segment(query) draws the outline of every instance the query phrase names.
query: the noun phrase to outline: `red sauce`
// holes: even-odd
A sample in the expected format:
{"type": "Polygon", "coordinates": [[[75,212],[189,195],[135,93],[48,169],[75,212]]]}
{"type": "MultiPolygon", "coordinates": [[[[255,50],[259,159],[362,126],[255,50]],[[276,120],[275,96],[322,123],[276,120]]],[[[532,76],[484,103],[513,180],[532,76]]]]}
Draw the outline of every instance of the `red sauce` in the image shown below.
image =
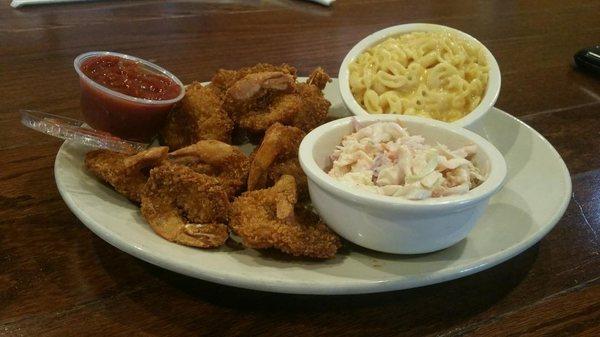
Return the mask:
{"type": "Polygon", "coordinates": [[[179,85],[169,78],[149,71],[145,69],[136,62],[115,56],[107,55],[92,57],[84,61],[79,69],[89,78],[95,82],[105,87],[123,94],[139,98],[154,100],[167,100],[175,98],[179,95],[180,91],[179,85]]]}
{"type": "Polygon", "coordinates": [[[81,71],[89,78],[80,77],[82,113],[84,120],[94,129],[104,131],[124,139],[146,142],[150,142],[165,122],[168,115],[175,105],[175,102],[159,102],[175,98],[180,94],[181,87],[171,79],[164,76],[151,73],[141,67],[138,63],[115,56],[105,55],[90,58],[84,61],[80,67],[81,71]],[[103,90],[90,83],[95,82],[106,88],[130,96],[155,100],[155,102],[140,102],[120,97],[109,91],[103,90]]]}

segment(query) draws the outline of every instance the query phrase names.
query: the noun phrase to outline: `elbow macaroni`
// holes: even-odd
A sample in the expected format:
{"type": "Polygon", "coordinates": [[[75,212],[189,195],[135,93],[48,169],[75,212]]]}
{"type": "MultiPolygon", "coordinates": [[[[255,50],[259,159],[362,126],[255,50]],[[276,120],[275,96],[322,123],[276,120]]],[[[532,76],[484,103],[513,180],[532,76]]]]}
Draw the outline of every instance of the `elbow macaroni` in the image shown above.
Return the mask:
{"type": "Polygon", "coordinates": [[[349,65],[349,84],[353,95],[365,110],[371,113],[390,113],[422,116],[450,122],[461,118],[476,108],[483,96],[487,86],[489,69],[483,50],[467,41],[447,31],[437,32],[414,32],[389,38],[362,53],[349,65]]]}

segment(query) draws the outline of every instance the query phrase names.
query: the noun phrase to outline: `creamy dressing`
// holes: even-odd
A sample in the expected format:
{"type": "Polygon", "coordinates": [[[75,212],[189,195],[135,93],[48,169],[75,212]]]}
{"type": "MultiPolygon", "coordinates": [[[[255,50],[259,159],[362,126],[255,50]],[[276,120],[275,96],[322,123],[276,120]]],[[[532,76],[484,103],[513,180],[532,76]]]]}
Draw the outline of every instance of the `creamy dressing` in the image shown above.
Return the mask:
{"type": "Polygon", "coordinates": [[[338,180],[348,185],[382,195],[402,197],[406,199],[415,200],[463,194],[482,183],[486,178],[471,160],[477,151],[476,145],[469,145],[453,150],[442,144],[431,146],[425,143],[425,139],[419,135],[411,135],[397,122],[377,122],[364,127],[354,120],[355,132],[343,138],[330,157],[333,164],[328,174],[338,180]]]}

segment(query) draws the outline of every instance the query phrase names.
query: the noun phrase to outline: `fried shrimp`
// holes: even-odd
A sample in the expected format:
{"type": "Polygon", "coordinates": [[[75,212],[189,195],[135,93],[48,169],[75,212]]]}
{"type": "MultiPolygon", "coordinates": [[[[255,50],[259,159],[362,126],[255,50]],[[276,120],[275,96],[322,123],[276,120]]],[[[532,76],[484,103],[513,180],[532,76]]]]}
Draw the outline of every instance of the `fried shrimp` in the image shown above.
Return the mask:
{"type": "Polygon", "coordinates": [[[297,197],[295,180],[292,176],[283,175],[272,188],[246,192],[232,202],[229,224],[233,231],[241,238],[244,245],[251,248],[274,248],[295,256],[305,256],[315,258],[333,258],[341,245],[339,237],[334,233],[313,213],[297,205],[297,197]]]}
{"type": "Polygon", "coordinates": [[[292,76],[281,72],[267,72],[253,73],[238,80],[229,87],[225,99],[224,108],[240,127],[252,133],[261,133],[277,122],[298,127],[306,133],[322,123],[325,119],[331,103],[325,99],[322,90],[331,79],[322,68],[318,68],[311,73],[306,83],[296,83],[292,76]]]}
{"type": "Polygon", "coordinates": [[[308,81],[307,79],[306,84],[315,86],[321,90],[323,90],[328,82],[332,82],[330,76],[326,73],[324,69],[320,67],[319,67],[313,71],[309,76],[308,81]]]}
{"type": "Polygon", "coordinates": [[[141,199],[140,195],[145,184],[148,179],[148,173],[151,168],[159,164],[167,158],[168,147],[156,147],[131,155],[105,150],[95,150],[87,153],[85,159],[85,165],[87,169],[102,180],[108,183],[115,188],[115,190],[125,196],[132,201],[139,203],[141,199]]]}
{"type": "Polygon", "coordinates": [[[224,108],[235,122],[239,122],[246,114],[251,113],[256,110],[263,110],[265,106],[265,102],[271,102],[273,98],[285,93],[292,93],[295,89],[295,79],[291,75],[280,72],[261,72],[259,73],[253,73],[246,76],[235,82],[226,92],[224,100],[224,108]]]}
{"type": "Polygon", "coordinates": [[[229,205],[228,196],[217,179],[194,171],[185,166],[168,163],[162,165],[151,170],[149,179],[141,196],[141,213],[154,231],[159,235],[169,241],[189,246],[204,248],[218,247],[225,243],[229,236],[226,224],[229,205]]]}
{"type": "Polygon", "coordinates": [[[253,73],[246,76],[234,83],[227,91],[227,95],[231,100],[240,101],[257,100],[266,95],[269,91],[280,92],[288,92],[293,90],[295,81],[292,75],[281,72],[262,72],[260,73],[253,73]]]}
{"type": "Polygon", "coordinates": [[[259,133],[267,129],[272,125],[276,123],[281,123],[287,125],[292,124],[302,104],[301,96],[294,94],[282,95],[274,98],[270,104],[264,108],[258,110],[250,111],[241,116],[238,121],[240,127],[253,133],[259,133]]]}
{"type": "Polygon", "coordinates": [[[192,145],[180,149],[169,154],[169,158],[171,162],[184,165],[189,167],[196,172],[215,177],[220,182],[230,198],[232,198],[240,192],[245,187],[250,167],[250,159],[237,147],[214,140],[204,140],[192,145]]]}
{"type": "Polygon", "coordinates": [[[279,66],[265,63],[259,63],[251,67],[247,67],[236,70],[219,69],[213,77],[210,84],[223,94],[236,82],[250,74],[266,72],[279,72],[291,75],[295,82],[297,69],[287,64],[283,64],[279,66]]]}
{"type": "Polygon", "coordinates": [[[315,85],[304,83],[299,83],[296,87],[297,92],[296,94],[302,103],[298,105],[297,110],[290,124],[299,128],[305,132],[308,132],[320,125],[323,124],[326,119],[331,103],[325,98],[321,89],[315,85]]]}
{"type": "Polygon", "coordinates": [[[307,189],[307,179],[299,164],[298,155],[298,149],[301,141],[305,134],[300,129],[290,126],[286,126],[276,123],[267,130],[263,139],[259,147],[257,147],[251,156],[252,161],[250,165],[248,180],[248,191],[265,188],[271,186],[284,174],[293,175],[297,182],[300,195],[303,197],[307,189]]]}
{"type": "Polygon", "coordinates": [[[258,249],[274,248],[289,254],[322,259],[334,257],[341,245],[340,238],[310,209],[307,178],[300,165],[298,154],[299,146],[305,134],[325,121],[331,104],[324,96],[323,91],[332,78],[321,68],[315,69],[305,81],[298,81],[296,68],[286,64],[278,65],[260,63],[253,66],[234,70],[219,69],[207,86],[196,81],[186,86],[184,97],[167,117],[159,132],[159,140],[167,146],[153,148],[131,155],[102,150],[91,151],[86,155],[85,164],[87,169],[132,201],[140,205],[142,215],[155,233],[165,239],[178,244],[203,248],[219,247],[227,241],[231,232],[235,232],[243,241],[244,246],[258,249]],[[244,152],[250,145],[259,143],[248,157],[244,152]]]}
{"type": "Polygon", "coordinates": [[[181,107],[173,111],[169,116],[166,123],[160,132],[163,142],[172,149],[178,149],[205,139],[213,139],[229,143],[231,140],[231,133],[233,129],[233,123],[226,112],[222,108],[223,101],[218,92],[211,86],[204,86],[197,81],[186,87],[186,94],[182,100],[181,107]]]}

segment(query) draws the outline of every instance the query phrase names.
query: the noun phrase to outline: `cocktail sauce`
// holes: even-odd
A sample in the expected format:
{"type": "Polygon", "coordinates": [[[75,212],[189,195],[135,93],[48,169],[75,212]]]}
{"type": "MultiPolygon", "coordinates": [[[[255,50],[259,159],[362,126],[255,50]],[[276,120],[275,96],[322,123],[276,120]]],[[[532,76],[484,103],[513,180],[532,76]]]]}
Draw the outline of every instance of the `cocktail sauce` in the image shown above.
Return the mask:
{"type": "Polygon", "coordinates": [[[93,57],[84,61],[81,66],[81,71],[89,78],[95,82],[107,88],[129,96],[152,100],[167,100],[175,98],[180,94],[180,87],[172,80],[168,77],[151,72],[145,69],[138,63],[133,61],[110,55],[93,57]]]}
{"type": "Polygon", "coordinates": [[[95,129],[105,131],[122,138],[130,140],[147,142],[153,138],[166,120],[168,114],[173,108],[176,103],[174,99],[179,97],[183,88],[172,79],[160,73],[146,68],[145,64],[113,55],[100,55],[90,57],[82,61],[79,67],[81,72],[80,81],[82,93],[81,100],[83,116],[86,123],[95,129]]]}

